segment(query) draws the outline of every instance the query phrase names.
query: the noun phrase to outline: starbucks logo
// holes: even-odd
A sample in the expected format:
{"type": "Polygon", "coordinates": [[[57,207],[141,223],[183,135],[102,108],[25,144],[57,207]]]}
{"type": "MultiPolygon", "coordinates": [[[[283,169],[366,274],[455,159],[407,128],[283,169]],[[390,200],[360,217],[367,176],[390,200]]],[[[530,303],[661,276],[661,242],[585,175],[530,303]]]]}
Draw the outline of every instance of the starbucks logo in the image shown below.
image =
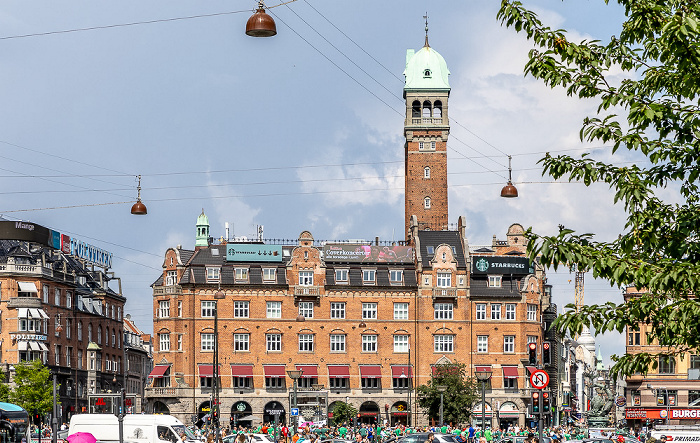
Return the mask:
{"type": "Polygon", "coordinates": [[[246,410],[246,405],[243,403],[238,403],[236,407],[237,410],[242,412],[246,410]]]}
{"type": "Polygon", "coordinates": [[[488,270],[489,266],[489,264],[487,260],[483,258],[478,260],[477,259],[476,266],[477,270],[482,271],[480,272],[485,272],[488,270]]]}

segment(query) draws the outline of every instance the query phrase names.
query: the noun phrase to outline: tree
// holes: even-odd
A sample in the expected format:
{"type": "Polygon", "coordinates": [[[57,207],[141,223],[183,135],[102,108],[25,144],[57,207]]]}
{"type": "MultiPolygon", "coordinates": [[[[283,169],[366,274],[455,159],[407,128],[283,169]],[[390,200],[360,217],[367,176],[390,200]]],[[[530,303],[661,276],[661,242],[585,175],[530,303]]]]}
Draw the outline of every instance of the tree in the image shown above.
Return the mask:
{"type": "Polygon", "coordinates": [[[516,0],[503,0],[498,16],[502,23],[524,34],[535,43],[524,71],[552,88],[563,87],[569,96],[595,100],[599,103],[596,115],[584,118],[580,135],[581,141],[610,143],[613,156],[621,149],[639,152],[650,166],[620,166],[597,161],[585,155],[579,158],[547,155],[542,159],[543,173],[557,179],[580,180],[587,186],[597,182],[607,184],[614,192],[614,202],[623,204],[626,214],[625,230],[613,241],[597,241],[593,234],[579,234],[561,225],[556,235],[547,236],[528,231],[528,254],[546,266],[576,266],[621,288],[632,285],[647,292],[626,302],[586,306],[578,311],[571,304],[555,324],[560,332],[579,333],[584,325],[594,328],[597,332],[639,330],[641,324],[646,326],[648,340],[656,340],[663,347],[660,353],[614,356],[613,375],[644,373],[657,366],[660,357],[696,350],[700,344],[700,305],[696,297],[700,292],[700,213],[698,189],[700,146],[700,111],[697,98],[700,91],[700,51],[698,23],[700,4],[697,0],[617,0],[626,10],[619,37],[613,36],[604,44],[599,41],[571,41],[565,30],[551,30],[516,0]],[[616,83],[611,74],[627,73],[626,79],[616,83]]]}
{"type": "Polygon", "coordinates": [[[34,409],[40,414],[46,414],[52,410],[53,401],[53,389],[51,375],[49,369],[39,360],[34,360],[30,362],[22,362],[15,365],[14,389],[10,393],[9,398],[10,402],[15,403],[31,413],[34,409]]]}
{"type": "Polygon", "coordinates": [[[356,416],[359,411],[346,402],[339,401],[336,402],[332,412],[333,412],[332,423],[334,425],[340,425],[344,423],[351,423],[356,416]]]}
{"type": "Polygon", "coordinates": [[[466,376],[466,365],[459,363],[435,365],[434,373],[428,384],[417,386],[417,400],[419,405],[425,412],[428,417],[439,418],[440,396],[437,386],[446,386],[447,388],[443,395],[443,417],[445,422],[455,424],[468,423],[471,415],[471,407],[478,398],[478,393],[475,378],[466,376]]]}

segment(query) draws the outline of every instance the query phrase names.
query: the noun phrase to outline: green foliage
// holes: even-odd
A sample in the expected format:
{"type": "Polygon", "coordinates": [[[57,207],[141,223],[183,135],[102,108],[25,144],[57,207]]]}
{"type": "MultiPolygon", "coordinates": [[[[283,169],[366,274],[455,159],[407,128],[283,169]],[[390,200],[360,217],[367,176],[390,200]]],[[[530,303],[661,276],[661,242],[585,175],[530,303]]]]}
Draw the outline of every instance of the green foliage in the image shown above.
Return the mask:
{"type": "Polygon", "coordinates": [[[447,388],[443,395],[443,418],[446,423],[459,424],[468,424],[471,414],[471,407],[478,398],[478,389],[476,380],[471,377],[467,377],[466,366],[460,363],[437,365],[433,376],[428,384],[417,386],[417,402],[429,418],[434,418],[439,421],[440,394],[436,386],[446,386],[447,388]]]}
{"type": "Polygon", "coordinates": [[[698,28],[700,4],[697,0],[617,0],[626,10],[619,37],[613,36],[605,45],[599,41],[570,41],[565,30],[551,30],[516,0],[503,0],[497,17],[506,25],[524,34],[535,43],[524,71],[553,88],[562,87],[570,97],[594,99],[599,103],[596,115],[584,118],[580,135],[581,141],[610,143],[613,155],[620,149],[638,152],[646,158],[649,166],[618,166],[597,161],[585,155],[579,158],[547,155],[542,159],[543,175],[591,184],[605,182],[614,192],[614,202],[624,206],[627,217],[624,231],[613,241],[594,241],[594,234],[580,234],[561,226],[557,235],[543,236],[528,230],[530,258],[538,257],[545,266],[557,267],[563,265],[593,272],[594,277],[608,280],[613,287],[635,286],[647,292],[623,302],[587,306],[577,312],[572,304],[555,325],[562,332],[578,333],[585,324],[598,332],[636,330],[645,324],[649,327],[648,341],[656,340],[663,348],[659,354],[613,356],[615,375],[643,373],[657,366],[659,356],[695,350],[700,346],[700,304],[695,296],[700,293],[700,215],[698,188],[700,149],[700,110],[697,105],[700,94],[700,34],[698,28]],[[626,76],[623,81],[614,81],[621,71],[626,76]]]}
{"type": "Polygon", "coordinates": [[[41,414],[46,414],[52,410],[53,388],[53,383],[49,369],[39,360],[35,360],[30,362],[22,362],[15,365],[15,374],[14,381],[16,386],[9,394],[9,401],[18,405],[31,413],[35,409],[41,414]]]}
{"type": "Polygon", "coordinates": [[[332,425],[338,426],[344,423],[352,423],[352,421],[359,411],[351,405],[345,402],[337,401],[333,409],[332,425]]]}

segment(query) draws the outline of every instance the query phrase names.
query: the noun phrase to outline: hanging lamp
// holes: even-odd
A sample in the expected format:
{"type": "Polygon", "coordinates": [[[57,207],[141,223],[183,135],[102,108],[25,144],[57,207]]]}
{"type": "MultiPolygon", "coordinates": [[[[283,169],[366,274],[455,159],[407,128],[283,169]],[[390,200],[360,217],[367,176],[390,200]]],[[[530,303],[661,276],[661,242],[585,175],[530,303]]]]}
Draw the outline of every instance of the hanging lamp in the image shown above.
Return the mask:
{"type": "Polygon", "coordinates": [[[509,174],[507,185],[502,188],[501,193],[501,197],[506,198],[514,198],[518,197],[518,192],[516,187],[512,183],[512,177],[511,160],[512,158],[509,154],[508,158],[509,162],[509,166],[508,170],[509,174]]]}
{"type": "Polygon", "coordinates": [[[136,215],[147,215],[147,210],[146,206],[142,203],[140,195],[141,187],[141,175],[137,176],[138,181],[137,192],[138,190],[137,201],[132,207],[131,210],[131,214],[136,215]]]}
{"type": "Polygon", "coordinates": [[[277,34],[275,22],[272,17],[265,12],[263,1],[261,0],[258,3],[258,8],[248,20],[246,26],[246,35],[254,37],[270,37],[277,34]]]}

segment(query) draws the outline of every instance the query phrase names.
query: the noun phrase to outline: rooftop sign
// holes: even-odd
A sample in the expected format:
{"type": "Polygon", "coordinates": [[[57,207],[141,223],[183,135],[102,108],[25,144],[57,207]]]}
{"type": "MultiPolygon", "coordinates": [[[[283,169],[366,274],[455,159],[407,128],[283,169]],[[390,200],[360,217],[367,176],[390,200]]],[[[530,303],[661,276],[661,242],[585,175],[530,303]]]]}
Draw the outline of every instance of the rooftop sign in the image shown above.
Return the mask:
{"type": "Polygon", "coordinates": [[[249,262],[282,262],[282,245],[249,244],[230,243],[226,245],[226,261],[249,262]]]}
{"type": "Polygon", "coordinates": [[[414,259],[413,254],[413,247],[405,246],[385,246],[363,245],[333,244],[326,244],[324,247],[324,260],[328,262],[354,262],[377,263],[412,263],[414,259]]]}
{"type": "Polygon", "coordinates": [[[473,266],[472,273],[477,274],[528,274],[532,272],[529,259],[524,257],[506,256],[473,256],[473,266]]]}

